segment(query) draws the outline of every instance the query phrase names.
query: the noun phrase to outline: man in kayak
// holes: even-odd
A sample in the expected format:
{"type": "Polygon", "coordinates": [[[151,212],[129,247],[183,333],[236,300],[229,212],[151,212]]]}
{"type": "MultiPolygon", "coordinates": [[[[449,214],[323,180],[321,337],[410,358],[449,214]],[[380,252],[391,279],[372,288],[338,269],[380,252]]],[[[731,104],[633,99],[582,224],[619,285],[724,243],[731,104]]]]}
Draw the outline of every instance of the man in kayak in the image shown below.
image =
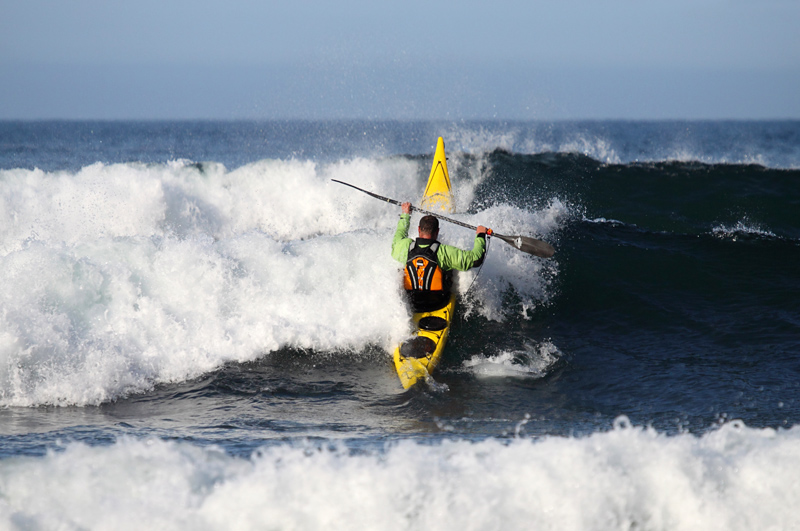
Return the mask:
{"type": "Polygon", "coordinates": [[[415,241],[407,236],[410,226],[411,203],[406,202],[401,205],[402,211],[392,243],[392,257],[405,265],[404,284],[415,312],[432,311],[446,305],[449,300],[452,286],[452,270],[464,271],[482,264],[486,249],[486,226],[477,226],[473,249],[468,251],[437,242],[439,230],[437,217],[428,215],[421,217],[418,229],[419,237],[415,241]]]}

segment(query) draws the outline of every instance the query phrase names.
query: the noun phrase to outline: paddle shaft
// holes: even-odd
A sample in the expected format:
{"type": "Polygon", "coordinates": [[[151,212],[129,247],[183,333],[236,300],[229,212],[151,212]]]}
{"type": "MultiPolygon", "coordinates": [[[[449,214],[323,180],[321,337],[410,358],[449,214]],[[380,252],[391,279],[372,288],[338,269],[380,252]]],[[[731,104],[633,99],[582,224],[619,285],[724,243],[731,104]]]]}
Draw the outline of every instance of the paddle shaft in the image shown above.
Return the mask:
{"type": "MultiPolygon", "coordinates": [[[[498,238],[524,252],[538,256],[548,258],[554,255],[554,248],[549,244],[540,240],[524,236],[508,236],[497,233],[487,228],[487,234],[498,238]]],[[[412,206],[412,209],[423,214],[433,216],[444,221],[470,229],[477,230],[477,227],[442,215],[412,206]]],[[[348,183],[334,179],[331,181],[351,187],[375,198],[398,206],[402,206],[402,202],[382,196],[360,188],[348,183]]]]}

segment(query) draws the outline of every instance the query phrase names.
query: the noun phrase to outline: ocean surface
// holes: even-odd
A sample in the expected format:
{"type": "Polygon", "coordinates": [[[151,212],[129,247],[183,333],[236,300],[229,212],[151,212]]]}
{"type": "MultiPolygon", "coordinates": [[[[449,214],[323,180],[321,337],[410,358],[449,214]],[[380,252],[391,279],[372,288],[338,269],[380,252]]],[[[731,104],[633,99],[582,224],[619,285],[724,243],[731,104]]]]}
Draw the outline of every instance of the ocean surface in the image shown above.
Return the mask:
{"type": "MultiPolygon", "coordinates": [[[[307,529],[800,530],[800,162],[800,121],[783,122],[452,122],[0,122],[0,529],[307,529]],[[399,268],[388,253],[400,209],[330,181],[335,178],[397,200],[419,202],[439,135],[445,140],[459,221],[546,240],[557,248],[553,259],[532,258],[493,238],[483,268],[460,274],[458,312],[442,363],[430,382],[404,392],[389,353],[409,332],[409,311],[402,294],[399,268]]],[[[472,231],[442,223],[441,241],[471,247],[472,231]]]]}

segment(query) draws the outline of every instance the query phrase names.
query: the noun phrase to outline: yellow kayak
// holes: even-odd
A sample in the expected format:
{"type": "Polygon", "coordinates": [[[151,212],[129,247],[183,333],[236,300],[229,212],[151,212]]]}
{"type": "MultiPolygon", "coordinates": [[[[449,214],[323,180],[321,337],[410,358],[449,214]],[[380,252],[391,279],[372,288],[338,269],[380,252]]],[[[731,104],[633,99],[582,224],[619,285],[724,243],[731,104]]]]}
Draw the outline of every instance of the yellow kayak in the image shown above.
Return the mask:
{"type": "MultiPolygon", "coordinates": [[[[447,304],[442,308],[428,312],[414,313],[412,319],[415,329],[413,336],[396,347],[394,354],[394,363],[403,388],[408,389],[420,380],[425,380],[434,370],[440,359],[447,340],[455,308],[456,294],[452,294],[447,304]]],[[[432,211],[455,212],[455,203],[451,191],[451,185],[448,173],[443,139],[439,137],[431,171],[421,203],[423,209],[432,211]]]]}

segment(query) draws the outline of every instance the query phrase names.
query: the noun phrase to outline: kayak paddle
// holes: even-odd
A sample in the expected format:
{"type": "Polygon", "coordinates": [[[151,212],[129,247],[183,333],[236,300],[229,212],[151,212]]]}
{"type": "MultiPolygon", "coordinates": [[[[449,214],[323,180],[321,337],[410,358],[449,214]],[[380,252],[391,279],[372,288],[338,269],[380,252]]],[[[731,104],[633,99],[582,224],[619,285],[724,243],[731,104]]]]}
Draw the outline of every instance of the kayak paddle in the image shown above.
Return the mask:
{"type": "MultiPolygon", "coordinates": [[[[487,228],[487,234],[500,239],[513,246],[521,251],[538,257],[549,258],[554,255],[555,249],[548,243],[540,240],[525,236],[508,236],[497,233],[487,228]]],[[[477,231],[477,227],[428,211],[412,206],[412,210],[415,210],[423,214],[430,215],[445,221],[477,231]]],[[[351,187],[375,198],[401,207],[402,203],[396,200],[378,195],[345,182],[334,179],[332,181],[351,187]]]]}

